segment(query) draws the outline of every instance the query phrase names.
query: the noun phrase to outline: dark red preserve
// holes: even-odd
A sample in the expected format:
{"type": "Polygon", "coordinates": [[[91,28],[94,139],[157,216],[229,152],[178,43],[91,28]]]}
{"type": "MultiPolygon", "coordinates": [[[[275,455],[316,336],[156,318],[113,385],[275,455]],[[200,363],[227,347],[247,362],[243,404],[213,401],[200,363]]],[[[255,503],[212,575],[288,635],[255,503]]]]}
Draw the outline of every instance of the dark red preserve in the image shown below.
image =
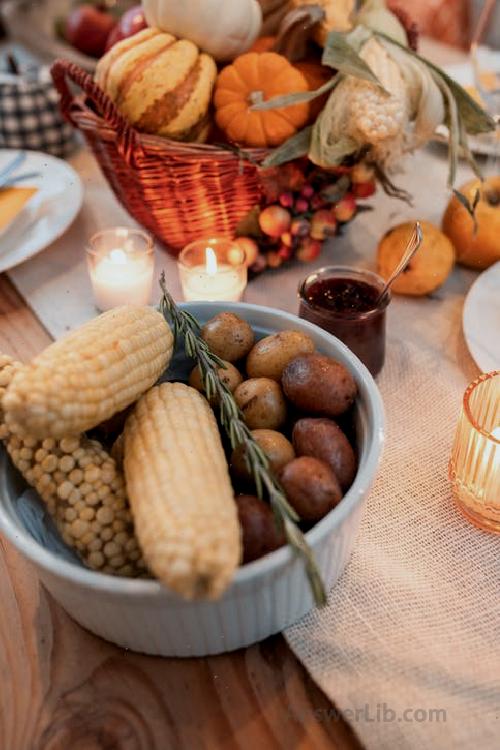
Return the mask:
{"type": "Polygon", "coordinates": [[[300,287],[300,317],[314,323],[342,340],[364,363],[373,375],[377,375],[383,366],[385,355],[385,312],[390,299],[390,294],[377,301],[385,281],[372,272],[339,266],[322,269],[308,277],[300,287]]]}

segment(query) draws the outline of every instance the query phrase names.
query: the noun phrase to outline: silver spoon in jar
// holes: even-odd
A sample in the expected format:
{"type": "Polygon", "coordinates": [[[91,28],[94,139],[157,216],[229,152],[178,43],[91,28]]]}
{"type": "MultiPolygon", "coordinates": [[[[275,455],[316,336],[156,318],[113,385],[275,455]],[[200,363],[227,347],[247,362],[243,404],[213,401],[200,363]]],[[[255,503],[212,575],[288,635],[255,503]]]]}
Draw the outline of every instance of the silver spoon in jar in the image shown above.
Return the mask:
{"type": "Polygon", "coordinates": [[[381,301],[387,293],[390,287],[395,280],[405,269],[419,248],[423,240],[423,235],[420,222],[417,221],[415,225],[414,230],[411,236],[401,259],[399,263],[385,284],[375,303],[375,308],[379,305],[381,301]]]}

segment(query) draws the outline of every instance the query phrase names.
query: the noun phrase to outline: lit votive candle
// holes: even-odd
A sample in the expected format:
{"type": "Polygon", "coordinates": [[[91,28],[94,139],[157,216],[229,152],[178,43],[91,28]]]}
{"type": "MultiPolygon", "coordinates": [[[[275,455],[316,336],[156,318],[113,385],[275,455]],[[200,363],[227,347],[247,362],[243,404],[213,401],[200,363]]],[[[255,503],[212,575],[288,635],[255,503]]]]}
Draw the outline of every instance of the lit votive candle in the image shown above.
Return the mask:
{"type": "Polygon", "coordinates": [[[102,231],[92,237],[87,248],[87,262],[96,305],[99,310],[104,311],[123,305],[148,305],[151,299],[154,270],[154,246],[151,236],[140,230],[119,227],[102,231]]]}
{"type": "Polygon", "coordinates": [[[245,253],[237,244],[225,239],[197,240],[183,249],[178,259],[178,267],[184,297],[186,301],[240,301],[247,284],[247,270],[245,253]]]}
{"type": "Polygon", "coordinates": [[[455,436],[449,470],[454,496],[460,510],[476,525],[484,529],[500,534],[500,370],[481,376],[469,386],[464,395],[462,410],[455,436]]]}

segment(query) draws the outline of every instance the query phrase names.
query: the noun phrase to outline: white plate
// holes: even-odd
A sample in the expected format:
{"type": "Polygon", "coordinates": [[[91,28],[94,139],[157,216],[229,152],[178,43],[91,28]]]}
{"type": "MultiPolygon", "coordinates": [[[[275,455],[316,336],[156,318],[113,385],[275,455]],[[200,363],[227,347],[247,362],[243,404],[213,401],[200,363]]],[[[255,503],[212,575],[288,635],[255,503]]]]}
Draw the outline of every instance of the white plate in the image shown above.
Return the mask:
{"type": "MultiPolygon", "coordinates": [[[[30,206],[23,212],[22,221],[15,221],[13,227],[2,235],[0,242],[0,273],[9,270],[37,254],[61,236],[75,219],[81,207],[83,198],[83,188],[79,177],[72,167],[64,161],[41,152],[28,151],[24,162],[16,174],[38,172],[40,176],[17,184],[38,187],[38,193],[30,202],[30,206]]],[[[11,160],[15,151],[0,148],[0,170],[11,160]]]]}
{"type": "MultiPolygon", "coordinates": [[[[468,135],[468,141],[470,150],[474,153],[482,155],[498,155],[500,152],[500,140],[494,132],[476,135],[468,135]]],[[[466,62],[444,66],[443,69],[449,76],[463,87],[475,86],[473,67],[471,62],[466,62]]],[[[448,128],[442,124],[436,131],[436,140],[448,143],[448,128]]]]}
{"type": "Polygon", "coordinates": [[[463,311],[463,325],[464,335],[470,352],[476,363],[482,372],[489,372],[500,369],[500,263],[499,261],[479,276],[470,289],[466,298],[463,311]]]}

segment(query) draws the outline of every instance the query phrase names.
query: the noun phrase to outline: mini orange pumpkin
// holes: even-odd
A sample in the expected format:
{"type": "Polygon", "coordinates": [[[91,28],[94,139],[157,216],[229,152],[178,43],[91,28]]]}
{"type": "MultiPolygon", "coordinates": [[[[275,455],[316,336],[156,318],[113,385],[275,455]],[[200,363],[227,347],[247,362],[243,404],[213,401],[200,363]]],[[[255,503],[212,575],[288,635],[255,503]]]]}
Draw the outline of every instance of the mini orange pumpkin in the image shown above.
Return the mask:
{"type": "Polygon", "coordinates": [[[230,140],[250,147],[272,147],[280,145],[292,136],[306,124],[309,118],[309,105],[305,103],[268,111],[251,111],[252,105],[280,95],[309,91],[306,77],[281,55],[270,52],[261,53],[251,52],[238,57],[232,64],[224,68],[218,76],[214,100],[217,124],[230,140]]]}

